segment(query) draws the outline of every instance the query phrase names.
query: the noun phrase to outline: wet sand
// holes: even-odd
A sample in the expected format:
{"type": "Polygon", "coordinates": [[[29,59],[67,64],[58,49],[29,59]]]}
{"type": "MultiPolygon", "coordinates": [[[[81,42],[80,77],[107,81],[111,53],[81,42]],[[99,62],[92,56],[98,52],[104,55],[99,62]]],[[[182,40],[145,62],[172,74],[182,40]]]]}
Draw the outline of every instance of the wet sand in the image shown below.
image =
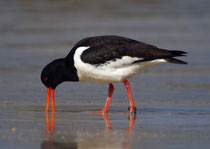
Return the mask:
{"type": "Polygon", "coordinates": [[[192,108],[181,107],[145,107],[139,108],[136,115],[127,115],[122,107],[116,107],[112,106],[109,115],[102,115],[91,112],[98,110],[98,106],[81,106],[83,105],[58,106],[55,113],[49,113],[45,114],[44,110],[45,106],[31,106],[14,106],[6,110],[7,114],[3,113],[5,117],[1,116],[1,148],[44,148],[42,149],[56,148],[136,148],[208,148],[210,129],[209,125],[210,121],[209,117],[210,113],[209,107],[190,107],[192,108]]]}
{"type": "Polygon", "coordinates": [[[171,1],[157,0],[128,2],[124,1],[106,2],[93,1],[89,3],[81,1],[27,1],[21,0],[11,1],[1,0],[0,5],[0,32],[0,148],[3,149],[72,148],[129,148],[160,149],[164,148],[185,149],[209,148],[210,132],[210,52],[209,48],[210,30],[210,19],[209,1],[183,0],[171,1]],[[116,84],[108,115],[103,115],[92,112],[102,109],[106,100],[108,84],[93,84],[86,82],[72,83],[68,82],[62,84],[56,89],[55,98],[56,113],[45,113],[46,88],[40,83],[40,74],[43,67],[52,60],[56,58],[65,57],[76,42],[84,37],[103,34],[113,34],[125,36],[155,45],[163,48],[175,50],[184,50],[189,53],[188,57],[181,58],[190,64],[184,66],[168,64],[162,65],[145,70],[141,74],[130,79],[134,101],[137,107],[137,115],[127,115],[128,101],[126,91],[123,84],[116,84]]]}

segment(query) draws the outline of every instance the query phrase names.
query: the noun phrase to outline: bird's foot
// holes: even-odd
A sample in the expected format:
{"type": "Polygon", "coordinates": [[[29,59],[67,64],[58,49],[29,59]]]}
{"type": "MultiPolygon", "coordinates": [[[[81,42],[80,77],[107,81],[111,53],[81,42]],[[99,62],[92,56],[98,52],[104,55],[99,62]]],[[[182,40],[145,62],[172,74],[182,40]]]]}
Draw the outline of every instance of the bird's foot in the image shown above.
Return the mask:
{"type": "Polygon", "coordinates": [[[136,107],[134,106],[129,106],[128,109],[128,113],[130,113],[134,112],[135,115],[136,113],[136,107]]]}
{"type": "Polygon", "coordinates": [[[107,114],[108,112],[108,110],[103,110],[105,109],[98,111],[94,112],[96,113],[107,114]]]}

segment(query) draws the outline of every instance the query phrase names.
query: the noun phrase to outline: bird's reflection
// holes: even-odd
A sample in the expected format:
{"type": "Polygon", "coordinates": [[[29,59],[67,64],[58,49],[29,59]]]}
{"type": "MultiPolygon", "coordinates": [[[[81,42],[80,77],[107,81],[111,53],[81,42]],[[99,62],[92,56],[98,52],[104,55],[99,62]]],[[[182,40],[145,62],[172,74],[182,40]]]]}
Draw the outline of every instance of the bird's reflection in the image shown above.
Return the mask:
{"type": "MultiPolygon", "coordinates": [[[[55,139],[54,138],[54,118],[55,116],[53,111],[51,117],[51,122],[49,119],[49,115],[47,111],[46,113],[46,133],[45,142],[44,140],[41,144],[41,149],[76,149],[78,148],[78,143],[80,142],[72,141],[64,142],[60,142],[55,139]]],[[[135,120],[136,120],[136,114],[134,114],[134,116],[131,114],[128,115],[129,124],[128,126],[125,140],[123,144],[123,148],[128,149],[132,148],[130,146],[131,135],[135,120]]],[[[106,113],[102,115],[105,121],[106,129],[107,133],[111,133],[113,129],[111,126],[108,114],[106,113]]],[[[104,147],[99,147],[102,148],[104,147]]]]}
{"type": "Polygon", "coordinates": [[[46,141],[49,142],[49,145],[52,146],[51,143],[53,142],[54,130],[54,110],[52,113],[52,118],[51,116],[52,120],[51,118],[51,124],[49,120],[49,115],[47,111],[46,113],[46,141]]]}
{"type": "MultiPolygon", "coordinates": [[[[133,117],[132,113],[128,113],[129,126],[128,127],[127,136],[123,146],[124,146],[125,149],[129,149],[131,148],[130,145],[131,135],[135,120],[136,120],[136,115],[135,113],[133,117]]],[[[112,129],[110,122],[109,117],[107,113],[103,114],[102,114],[104,118],[107,131],[108,132],[110,132],[112,129]]]]}
{"type": "MultiPolygon", "coordinates": [[[[136,119],[136,114],[134,114],[134,117],[130,112],[128,115],[129,124],[128,128],[128,132],[131,133],[134,123],[136,119]]],[[[112,129],[111,126],[108,114],[106,113],[102,114],[102,115],[104,118],[106,127],[108,131],[112,129]]]]}
{"type": "Polygon", "coordinates": [[[129,112],[128,121],[129,119],[128,133],[127,138],[124,145],[126,149],[130,149],[131,147],[130,146],[131,134],[133,129],[134,123],[136,119],[136,114],[134,114],[134,116],[130,113],[129,112]]]}
{"type": "Polygon", "coordinates": [[[45,142],[44,140],[41,144],[41,149],[76,149],[78,148],[78,144],[77,143],[73,141],[74,142],[69,141],[68,143],[66,142],[60,142],[54,139],[54,119],[55,115],[54,114],[54,110],[52,113],[51,121],[50,123],[49,116],[48,112],[46,112],[46,135],[45,142]]]}

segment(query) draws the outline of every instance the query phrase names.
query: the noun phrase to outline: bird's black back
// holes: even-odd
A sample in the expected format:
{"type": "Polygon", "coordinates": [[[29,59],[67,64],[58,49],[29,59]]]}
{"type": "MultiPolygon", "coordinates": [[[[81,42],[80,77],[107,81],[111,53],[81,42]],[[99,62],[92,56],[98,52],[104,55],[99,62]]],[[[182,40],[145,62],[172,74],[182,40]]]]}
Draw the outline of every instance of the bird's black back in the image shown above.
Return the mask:
{"type": "Polygon", "coordinates": [[[131,39],[124,37],[118,36],[109,35],[105,36],[101,36],[89,37],[82,40],[77,43],[70,52],[68,56],[66,57],[72,57],[76,49],[83,46],[90,47],[82,53],[81,58],[83,62],[91,64],[95,64],[97,65],[105,63],[108,61],[118,59],[124,56],[137,57],[142,59],[138,61],[135,62],[151,61],[149,60],[160,59],[169,59],[178,56],[182,56],[187,53],[183,51],[171,51],[163,49],[161,49],[155,46],[141,42],[131,39]]]}

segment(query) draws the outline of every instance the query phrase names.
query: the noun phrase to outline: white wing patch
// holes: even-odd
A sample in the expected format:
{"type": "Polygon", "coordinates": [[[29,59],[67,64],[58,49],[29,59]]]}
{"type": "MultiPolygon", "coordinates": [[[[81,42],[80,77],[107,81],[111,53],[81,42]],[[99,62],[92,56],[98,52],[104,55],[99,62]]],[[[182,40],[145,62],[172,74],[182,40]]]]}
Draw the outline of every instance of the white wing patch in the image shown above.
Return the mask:
{"type": "Polygon", "coordinates": [[[103,66],[104,66],[112,68],[120,68],[127,67],[127,66],[132,64],[136,61],[138,60],[142,60],[143,58],[132,57],[128,56],[122,56],[124,57],[117,59],[108,61],[105,63],[100,65],[103,66]]]}
{"type": "Polygon", "coordinates": [[[163,63],[168,62],[164,59],[155,59],[157,60],[152,60],[151,63],[155,63],[160,64],[158,63],[163,63]]]}

